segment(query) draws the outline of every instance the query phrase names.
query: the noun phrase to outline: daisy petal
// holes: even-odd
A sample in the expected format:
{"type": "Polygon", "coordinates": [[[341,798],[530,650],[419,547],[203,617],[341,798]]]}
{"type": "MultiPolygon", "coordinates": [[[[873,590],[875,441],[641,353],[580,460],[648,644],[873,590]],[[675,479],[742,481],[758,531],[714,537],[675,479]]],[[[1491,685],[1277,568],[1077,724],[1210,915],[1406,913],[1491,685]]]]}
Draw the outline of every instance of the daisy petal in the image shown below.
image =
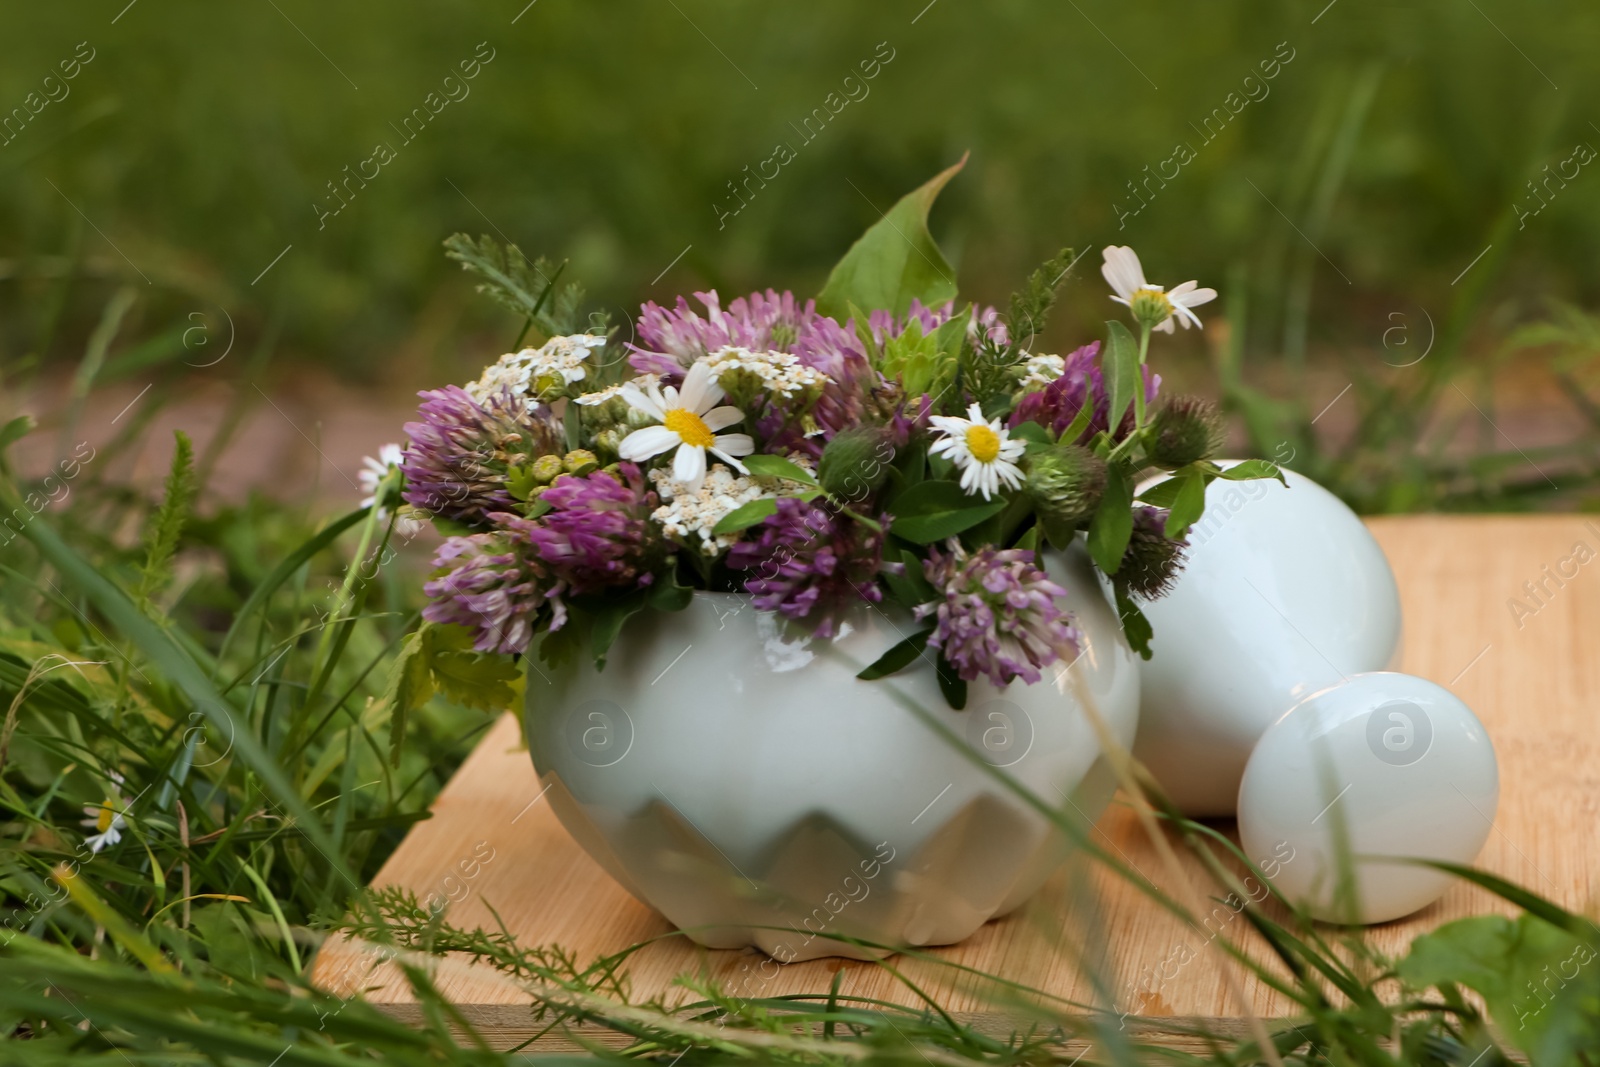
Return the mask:
{"type": "Polygon", "coordinates": [[[1102,275],[1115,292],[1126,299],[1139,289],[1145,287],[1145,279],[1139,259],[1129,246],[1109,246],[1103,250],[1102,275]]]}
{"type": "Polygon", "coordinates": [[[621,386],[620,395],[630,406],[645,413],[658,420],[664,419],[664,410],[660,402],[659,388],[652,384],[651,391],[654,396],[648,394],[634,383],[630,382],[621,386]]]}
{"type": "Polygon", "coordinates": [[[681,436],[664,426],[644,427],[628,435],[618,446],[618,457],[631,462],[636,462],[648,459],[681,443],[681,436]]]}
{"type": "Polygon", "coordinates": [[[714,437],[714,447],[725,455],[740,456],[746,456],[754,453],[754,446],[752,436],[745,434],[719,434],[714,437]]]}
{"type": "Polygon", "coordinates": [[[743,419],[743,414],[739,409],[732,406],[724,406],[714,408],[703,415],[702,420],[708,429],[714,432],[735,424],[743,419]]]}
{"type": "Polygon", "coordinates": [[[720,448],[713,446],[709,451],[724,461],[741,474],[745,475],[749,474],[748,468],[738,459],[731,455],[725,452],[720,448]]]}
{"type": "MultiPolygon", "coordinates": [[[[1186,290],[1181,286],[1168,295],[1174,304],[1189,307],[1195,307],[1209,302],[1215,299],[1218,294],[1216,290],[1208,287],[1186,290]]],[[[1183,284],[1190,286],[1196,284],[1191,281],[1183,284]]]]}
{"type": "Polygon", "coordinates": [[[679,446],[674,458],[673,471],[674,480],[684,484],[697,491],[704,480],[706,472],[705,448],[684,444],[679,446]]]}

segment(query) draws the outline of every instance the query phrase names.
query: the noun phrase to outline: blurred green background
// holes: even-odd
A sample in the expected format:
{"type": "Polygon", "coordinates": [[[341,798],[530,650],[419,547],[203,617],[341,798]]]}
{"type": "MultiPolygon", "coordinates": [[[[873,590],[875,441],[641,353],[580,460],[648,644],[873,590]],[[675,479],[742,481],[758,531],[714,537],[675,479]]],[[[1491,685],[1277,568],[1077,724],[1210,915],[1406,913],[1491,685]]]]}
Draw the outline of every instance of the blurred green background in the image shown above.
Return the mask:
{"type": "MultiPolygon", "coordinates": [[[[470,375],[503,347],[512,328],[441,255],[440,240],[456,230],[490,233],[560,259],[614,315],[708,285],[729,293],[770,285],[812,293],[848,243],[898,196],[970,149],[972,162],[943,198],[933,221],[971,297],[999,302],[1034,264],[1062,245],[1090,249],[1051,341],[1079,343],[1113,310],[1095,273],[1102,244],[1133,244],[1154,281],[1196,279],[1224,290],[1204,342],[1191,334],[1159,356],[1178,380],[1231,388],[1256,452],[1293,439],[1312,447],[1311,415],[1345,383],[1406,363],[1435,339],[1439,353],[1414,377],[1430,403],[1468,358],[1493,359],[1517,325],[1549,314],[1549,301],[1595,303],[1600,225],[1600,167],[1572,161],[1579,143],[1599,146],[1600,7],[1576,1],[1442,0],[1383,6],[1366,0],[1120,4],[1105,0],[760,4],[710,0],[508,0],[385,5],[274,0],[98,0],[12,8],[0,46],[0,108],[24,107],[0,153],[0,355],[8,378],[75,367],[112,291],[129,282],[137,296],[106,369],[196,358],[191,342],[230,328],[245,350],[266,340],[277,368],[315,367],[398,393],[470,375]],[[786,141],[796,154],[735,216],[729,185],[756,171],[786,141]],[[402,135],[405,116],[456,93],[411,141],[402,135]],[[94,55],[70,82],[44,83],[83,43],[94,55]],[[339,214],[329,184],[367,165],[339,214]],[[1572,176],[1538,199],[1528,183],[1564,167],[1572,176]],[[1244,381],[1297,405],[1293,418],[1244,389],[1244,381]],[[1130,185],[1165,167],[1170,182],[1152,182],[1142,211],[1130,185]],[[475,55],[492,57],[469,82],[444,81],[475,55]],[[830,121],[809,141],[797,131],[819,107],[830,121]],[[28,115],[30,92],[68,93],[28,115]],[[379,169],[368,161],[381,143],[395,152],[379,169]],[[891,55],[867,81],[858,64],[891,55]],[[1194,153],[1180,169],[1170,162],[1181,143],[1194,153]]],[[[1373,395],[1406,406],[1380,381],[1340,424],[1370,444],[1373,395]]]]}

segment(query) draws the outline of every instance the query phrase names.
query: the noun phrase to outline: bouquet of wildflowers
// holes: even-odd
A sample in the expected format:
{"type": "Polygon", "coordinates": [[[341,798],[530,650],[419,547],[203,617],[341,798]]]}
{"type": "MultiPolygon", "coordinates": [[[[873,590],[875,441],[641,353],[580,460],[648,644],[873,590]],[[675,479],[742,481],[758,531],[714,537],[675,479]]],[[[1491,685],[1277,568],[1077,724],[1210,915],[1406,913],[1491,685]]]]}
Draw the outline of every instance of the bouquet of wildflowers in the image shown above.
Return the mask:
{"type": "Polygon", "coordinates": [[[1136,601],[1161,595],[1173,578],[1210,479],[1274,476],[1273,467],[1256,461],[1224,471],[1211,461],[1222,428],[1212,406],[1191,398],[1164,398],[1146,359],[1151,334],[1201,324],[1193,309],[1216,295],[1188,281],[1169,290],[1149,283],[1130,248],[1105,248],[1102,272],[1134,328],[1112,320],[1106,337],[1061,355],[1038,351],[1035,340],[1074,257],[1068,250],[1046,263],[1012,299],[1007,312],[958,302],[950,269],[926,230],[927,208],[958,165],[908,196],[853,246],[815,300],[767,290],[726,302],[713,291],[642,309],[631,341],[596,320],[578,331],[580,292],[557,286],[561,269],[485,239],[451,238],[449,253],[486,280],[480,288],[523,315],[543,341],[502,356],[473,383],[426,392],[396,474],[383,485],[447,534],[427,588],[429,624],[465,628],[477,653],[520,654],[531,649],[554,664],[587,655],[599,666],[632,613],[684,609],[694,589],[748,593],[754,605],[834,636],[844,613],[860,605],[899,605],[924,625],[861,674],[880,678],[932,653],[948,701],[961,708],[969,680],[1038,682],[1044,669],[1077,653],[1072,605],[1042,567],[1039,552],[1083,539],[1094,563],[1109,579],[1131,643],[1147,656],[1150,634],[1136,601]],[[1167,475],[1136,496],[1136,486],[1163,471],[1167,475]]]}

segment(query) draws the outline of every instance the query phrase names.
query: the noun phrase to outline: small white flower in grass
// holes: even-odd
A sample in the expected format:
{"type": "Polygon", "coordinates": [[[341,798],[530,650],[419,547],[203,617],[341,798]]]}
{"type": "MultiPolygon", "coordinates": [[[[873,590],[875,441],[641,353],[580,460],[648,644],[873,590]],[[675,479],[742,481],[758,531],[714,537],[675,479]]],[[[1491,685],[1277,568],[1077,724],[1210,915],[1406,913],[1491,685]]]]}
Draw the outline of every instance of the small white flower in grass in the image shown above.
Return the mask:
{"type": "Polygon", "coordinates": [[[661,423],[634,431],[621,441],[618,452],[621,459],[637,463],[674,449],[673,478],[695,492],[705,480],[708,450],[744,475],[749,472],[737,458],[752,454],[755,442],[748,434],[720,434],[716,432],[743,420],[743,413],[733,406],[716,406],[725,393],[712,379],[711,369],[702,361],[688,369],[681,388],[649,384],[643,389],[631,382],[622,387],[621,394],[632,408],[661,423]]]}
{"type": "Polygon", "coordinates": [[[1197,283],[1191,279],[1168,291],[1146,281],[1138,256],[1128,246],[1108,246],[1103,251],[1102,274],[1115,293],[1112,300],[1129,306],[1137,320],[1157,330],[1172,333],[1174,320],[1181,321],[1186,330],[1190,325],[1201,327],[1201,322],[1191,309],[1215,299],[1217,292],[1210,288],[1197,288],[1197,283]]]}
{"type": "Polygon", "coordinates": [[[1022,485],[1023,476],[1016,462],[1027,448],[1024,440],[1011,438],[998,419],[985,421],[978,403],[972,403],[967,418],[948,416],[932,416],[930,422],[943,435],[931,448],[931,454],[947,456],[961,472],[960,487],[969,495],[980,492],[986,501],[1004,485],[1008,489],[1022,485]]]}
{"type": "MultiPolygon", "coordinates": [[[[88,818],[81,820],[80,825],[94,829],[95,833],[86,838],[85,843],[95,855],[106,847],[117,844],[121,839],[121,831],[126,825],[122,812],[127,808],[127,802],[118,796],[110,798],[98,805],[87,805],[82,809],[88,818]]],[[[121,776],[113,773],[113,782],[120,786],[122,780],[121,776]]]]}
{"type": "Polygon", "coordinates": [[[363,468],[358,474],[358,480],[362,491],[367,494],[360,502],[360,507],[369,507],[377,504],[377,492],[380,485],[393,471],[403,464],[403,449],[399,444],[389,443],[381,446],[377,457],[367,456],[363,458],[363,468]]]}

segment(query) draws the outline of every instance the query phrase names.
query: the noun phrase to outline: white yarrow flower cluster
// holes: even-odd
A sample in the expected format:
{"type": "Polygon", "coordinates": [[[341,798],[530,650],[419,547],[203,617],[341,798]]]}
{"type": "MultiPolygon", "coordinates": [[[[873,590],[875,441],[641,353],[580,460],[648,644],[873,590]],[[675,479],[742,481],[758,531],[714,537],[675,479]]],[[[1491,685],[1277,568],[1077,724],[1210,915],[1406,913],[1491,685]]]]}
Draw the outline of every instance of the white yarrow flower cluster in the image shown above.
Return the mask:
{"type": "Polygon", "coordinates": [[[1058,355],[1046,354],[1033,355],[1029,354],[1022,366],[1021,388],[1025,391],[1033,391],[1044,387],[1059,379],[1065,370],[1064,358],[1058,355]]]}
{"type": "MultiPolygon", "coordinates": [[[[674,479],[669,467],[649,471],[649,477],[663,503],[650,516],[666,534],[689,545],[698,540],[702,553],[713,557],[727,550],[739,538],[739,534],[712,535],[712,531],[723,518],[739,507],[754,500],[775,497],[782,492],[798,492],[807,487],[789,480],[763,476],[738,475],[722,464],[711,465],[698,489],[674,479]]],[[[791,460],[811,474],[813,465],[808,457],[790,456],[791,460]]]]}
{"type": "Polygon", "coordinates": [[[726,388],[732,384],[724,378],[744,373],[753,377],[765,392],[782,397],[789,397],[807,390],[820,390],[829,380],[825,374],[802,363],[798,356],[780,351],[758,351],[736,346],[724,346],[711,353],[705,361],[710,367],[714,378],[726,388]]]}
{"type": "Polygon", "coordinates": [[[661,376],[657,374],[642,374],[626,382],[619,382],[590,393],[583,394],[575,398],[577,404],[588,406],[598,406],[622,395],[624,387],[631,384],[645,391],[654,388],[660,389],[661,376]]]}
{"type": "Polygon", "coordinates": [[[537,399],[539,394],[585,379],[588,374],[587,360],[593,350],[604,347],[606,337],[586,334],[556,336],[538,348],[527,348],[503,356],[486,370],[479,380],[465,387],[465,391],[481,404],[504,387],[510,387],[515,396],[537,399]]]}

